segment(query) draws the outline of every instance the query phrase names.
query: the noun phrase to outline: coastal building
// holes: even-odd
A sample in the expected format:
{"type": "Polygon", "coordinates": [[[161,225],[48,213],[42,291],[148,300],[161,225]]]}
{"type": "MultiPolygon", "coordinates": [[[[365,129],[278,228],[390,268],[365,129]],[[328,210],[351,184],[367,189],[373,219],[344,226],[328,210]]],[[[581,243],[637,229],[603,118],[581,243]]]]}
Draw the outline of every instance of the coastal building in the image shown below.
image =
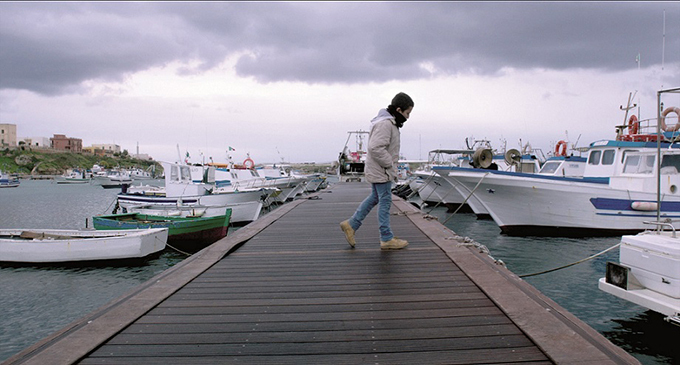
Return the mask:
{"type": "Polygon", "coordinates": [[[82,139],[76,138],[71,138],[61,134],[55,134],[51,139],[51,145],[53,149],[57,150],[68,151],[78,153],[82,152],[82,139]]]}
{"type": "Polygon", "coordinates": [[[16,124],[0,124],[0,147],[17,147],[17,141],[16,124]]]}
{"type": "Polygon", "coordinates": [[[51,142],[50,138],[44,137],[26,137],[21,140],[25,143],[24,144],[28,146],[35,147],[50,148],[51,146],[51,142]]]}
{"type": "Polygon", "coordinates": [[[108,152],[104,149],[92,146],[88,146],[90,147],[83,147],[83,152],[93,154],[91,155],[103,156],[112,155],[112,153],[108,152]]]}
{"type": "Polygon", "coordinates": [[[105,151],[108,154],[121,153],[121,148],[119,145],[113,144],[92,144],[92,148],[105,151]]]}
{"type": "Polygon", "coordinates": [[[147,154],[142,154],[138,153],[133,155],[132,154],[132,158],[143,160],[148,160],[150,161],[154,159],[149,155],[147,154]]]}

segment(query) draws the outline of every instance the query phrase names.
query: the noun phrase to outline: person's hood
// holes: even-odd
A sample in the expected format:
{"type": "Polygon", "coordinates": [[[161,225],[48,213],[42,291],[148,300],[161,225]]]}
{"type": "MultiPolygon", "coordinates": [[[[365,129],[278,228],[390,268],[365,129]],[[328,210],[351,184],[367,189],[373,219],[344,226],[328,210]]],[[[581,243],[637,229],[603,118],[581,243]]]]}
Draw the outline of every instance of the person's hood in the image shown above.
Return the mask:
{"type": "Polygon", "coordinates": [[[377,116],[372,119],[370,123],[371,123],[371,127],[376,123],[386,119],[392,119],[392,120],[394,124],[394,117],[385,109],[380,109],[377,116]]]}

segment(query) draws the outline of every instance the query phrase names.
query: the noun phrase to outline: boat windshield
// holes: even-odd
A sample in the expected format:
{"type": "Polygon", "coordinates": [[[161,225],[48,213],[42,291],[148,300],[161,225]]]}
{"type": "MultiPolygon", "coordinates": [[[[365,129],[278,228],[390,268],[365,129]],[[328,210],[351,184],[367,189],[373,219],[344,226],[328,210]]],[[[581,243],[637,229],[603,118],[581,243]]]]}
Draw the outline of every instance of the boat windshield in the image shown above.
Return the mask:
{"type": "Polygon", "coordinates": [[[677,174],[680,170],[680,155],[674,154],[670,155],[665,155],[662,157],[661,170],[661,174],[677,174]]]}
{"type": "Polygon", "coordinates": [[[623,173],[640,174],[652,174],[655,161],[655,155],[629,155],[626,159],[624,166],[623,173]]]}
{"type": "Polygon", "coordinates": [[[562,163],[561,161],[549,161],[544,164],[540,171],[541,174],[554,174],[562,163]]]}

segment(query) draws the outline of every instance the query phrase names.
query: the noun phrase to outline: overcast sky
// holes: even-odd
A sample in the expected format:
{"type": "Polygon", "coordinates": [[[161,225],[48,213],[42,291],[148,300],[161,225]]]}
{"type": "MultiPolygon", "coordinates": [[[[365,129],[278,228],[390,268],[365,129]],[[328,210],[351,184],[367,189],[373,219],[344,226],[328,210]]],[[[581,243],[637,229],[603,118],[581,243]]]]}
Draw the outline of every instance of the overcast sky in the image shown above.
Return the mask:
{"type": "MultiPolygon", "coordinates": [[[[402,153],[406,159],[426,159],[429,149],[465,147],[465,139],[488,139],[495,148],[517,148],[526,142],[548,153],[560,139],[582,147],[593,141],[614,137],[614,126],[623,122],[625,115],[619,108],[633,92],[642,119],[656,116],[656,91],[680,86],[680,2],[133,2],[0,2],[0,123],[16,124],[19,137],[51,137],[54,133],[82,139],[85,146],[97,143],[115,143],[132,153],[147,153],[158,160],[176,160],[178,146],[198,163],[201,154],[223,163],[230,145],[238,162],[249,153],[256,162],[327,162],[336,159],[351,130],[368,129],[370,120],[400,91],[413,97],[416,107],[402,130],[402,153]]],[[[680,95],[663,100],[666,106],[680,106],[680,95]]]]}

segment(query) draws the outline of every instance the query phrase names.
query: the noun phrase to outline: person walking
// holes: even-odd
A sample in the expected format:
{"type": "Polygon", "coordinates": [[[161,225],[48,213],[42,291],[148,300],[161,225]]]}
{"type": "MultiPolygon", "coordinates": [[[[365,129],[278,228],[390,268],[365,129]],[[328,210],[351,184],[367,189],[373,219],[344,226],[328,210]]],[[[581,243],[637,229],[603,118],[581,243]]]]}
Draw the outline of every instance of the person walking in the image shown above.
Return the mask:
{"type": "Polygon", "coordinates": [[[390,209],[392,201],[392,182],[397,182],[397,165],[400,148],[400,129],[409,117],[415,102],[406,94],[400,91],[392,100],[388,107],[379,111],[377,116],[371,120],[371,127],[369,136],[367,156],[365,167],[365,178],[371,185],[371,192],[359,206],[351,218],[340,223],[341,228],[350,246],[354,248],[356,243],[355,238],[355,233],[361,226],[364,219],[373,208],[378,205],[378,216],[380,236],[380,249],[385,250],[402,249],[408,245],[407,241],[394,237],[390,224],[390,209]]]}

